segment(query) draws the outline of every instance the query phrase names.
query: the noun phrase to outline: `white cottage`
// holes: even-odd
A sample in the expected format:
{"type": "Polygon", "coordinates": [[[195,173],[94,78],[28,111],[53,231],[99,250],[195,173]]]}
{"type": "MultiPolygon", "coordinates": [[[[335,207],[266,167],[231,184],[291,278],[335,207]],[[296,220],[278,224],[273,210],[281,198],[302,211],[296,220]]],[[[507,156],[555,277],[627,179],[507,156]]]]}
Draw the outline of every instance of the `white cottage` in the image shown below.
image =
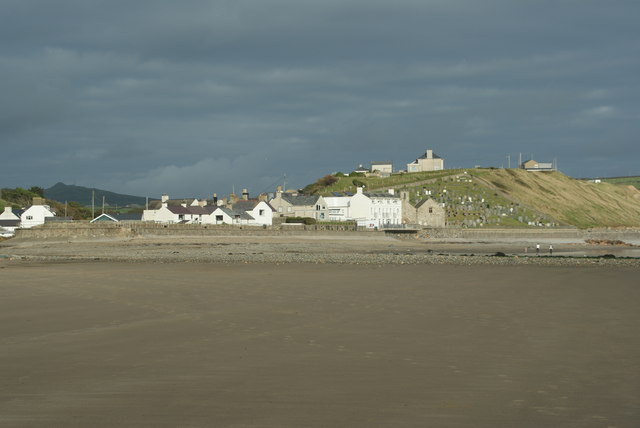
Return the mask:
{"type": "Polygon", "coordinates": [[[41,225],[45,223],[45,218],[50,217],[55,217],[55,213],[51,211],[51,209],[47,204],[46,206],[43,198],[33,197],[33,205],[28,208],[21,214],[20,221],[20,228],[30,228],[36,226],[41,225]]]}

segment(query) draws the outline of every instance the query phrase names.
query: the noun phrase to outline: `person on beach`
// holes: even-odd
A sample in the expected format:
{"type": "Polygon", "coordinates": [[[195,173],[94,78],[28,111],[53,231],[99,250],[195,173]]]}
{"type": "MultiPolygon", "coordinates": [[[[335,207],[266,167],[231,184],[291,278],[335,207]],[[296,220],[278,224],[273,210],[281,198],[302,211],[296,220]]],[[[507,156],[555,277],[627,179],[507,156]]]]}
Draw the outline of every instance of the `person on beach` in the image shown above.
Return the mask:
{"type": "Polygon", "coordinates": [[[539,255],[540,249],[540,244],[536,244],[536,255],[539,255]]]}
{"type": "Polygon", "coordinates": [[[553,247],[551,244],[549,247],[549,255],[552,255],[553,251],[553,247]]]}

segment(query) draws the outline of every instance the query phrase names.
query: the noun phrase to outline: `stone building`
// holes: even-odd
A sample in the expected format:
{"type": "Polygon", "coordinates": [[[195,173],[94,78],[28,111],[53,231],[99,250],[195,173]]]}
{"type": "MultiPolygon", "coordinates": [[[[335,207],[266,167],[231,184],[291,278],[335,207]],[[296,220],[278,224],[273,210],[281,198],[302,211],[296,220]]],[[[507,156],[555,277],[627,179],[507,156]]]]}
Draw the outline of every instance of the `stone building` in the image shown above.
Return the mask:
{"type": "Polygon", "coordinates": [[[402,203],[402,211],[403,223],[408,224],[414,224],[429,227],[446,227],[446,213],[441,204],[430,198],[423,199],[415,205],[411,205],[409,198],[409,192],[403,190],[400,195],[402,203]]]}

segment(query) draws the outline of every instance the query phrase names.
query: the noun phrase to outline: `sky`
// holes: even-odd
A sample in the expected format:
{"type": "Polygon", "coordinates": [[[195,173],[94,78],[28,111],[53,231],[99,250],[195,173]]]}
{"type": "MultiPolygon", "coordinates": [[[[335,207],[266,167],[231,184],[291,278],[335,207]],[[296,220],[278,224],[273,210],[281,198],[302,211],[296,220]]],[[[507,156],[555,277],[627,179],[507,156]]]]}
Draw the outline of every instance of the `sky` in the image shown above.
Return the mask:
{"type": "Polygon", "coordinates": [[[0,16],[0,187],[50,187],[59,182],[141,196],[204,197],[248,188],[251,194],[274,190],[279,183],[298,189],[331,172],[347,172],[372,162],[392,161],[398,171],[430,149],[445,159],[445,167],[516,167],[519,158],[556,163],[561,172],[574,177],[640,175],[640,2],[636,0],[249,0],[158,0],[151,2],[120,0],[3,0],[0,16]]]}

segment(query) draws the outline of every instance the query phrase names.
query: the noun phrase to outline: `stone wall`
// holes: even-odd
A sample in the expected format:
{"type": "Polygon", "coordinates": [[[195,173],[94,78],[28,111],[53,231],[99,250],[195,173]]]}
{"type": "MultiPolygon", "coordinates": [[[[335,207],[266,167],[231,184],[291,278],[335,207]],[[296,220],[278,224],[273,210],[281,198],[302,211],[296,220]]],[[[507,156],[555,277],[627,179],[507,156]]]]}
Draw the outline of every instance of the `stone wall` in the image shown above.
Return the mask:
{"type": "MultiPolygon", "coordinates": [[[[372,236],[385,234],[383,230],[379,231],[348,225],[331,224],[327,225],[304,225],[286,224],[268,227],[220,225],[173,224],[169,225],[141,222],[99,223],[76,222],[51,223],[28,229],[17,229],[15,239],[58,239],[119,238],[142,236],[222,236],[226,235],[267,236],[306,235],[372,236]]],[[[454,228],[424,228],[416,236],[427,239],[455,239],[484,240],[519,239],[531,241],[549,239],[592,240],[617,240],[640,245],[640,229],[620,229],[610,228],[582,230],[578,229],[552,229],[542,228],[520,229],[500,229],[454,228]]]]}
{"type": "Polygon", "coordinates": [[[228,235],[267,236],[311,234],[364,234],[381,233],[349,224],[343,225],[335,224],[325,225],[321,224],[313,225],[284,224],[270,227],[254,226],[179,224],[161,224],[142,222],[97,223],[79,222],[66,222],[62,223],[52,223],[28,229],[16,229],[15,238],[53,239],[58,238],[78,239],[87,238],[117,238],[141,236],[213,236],[228,235]]]}

